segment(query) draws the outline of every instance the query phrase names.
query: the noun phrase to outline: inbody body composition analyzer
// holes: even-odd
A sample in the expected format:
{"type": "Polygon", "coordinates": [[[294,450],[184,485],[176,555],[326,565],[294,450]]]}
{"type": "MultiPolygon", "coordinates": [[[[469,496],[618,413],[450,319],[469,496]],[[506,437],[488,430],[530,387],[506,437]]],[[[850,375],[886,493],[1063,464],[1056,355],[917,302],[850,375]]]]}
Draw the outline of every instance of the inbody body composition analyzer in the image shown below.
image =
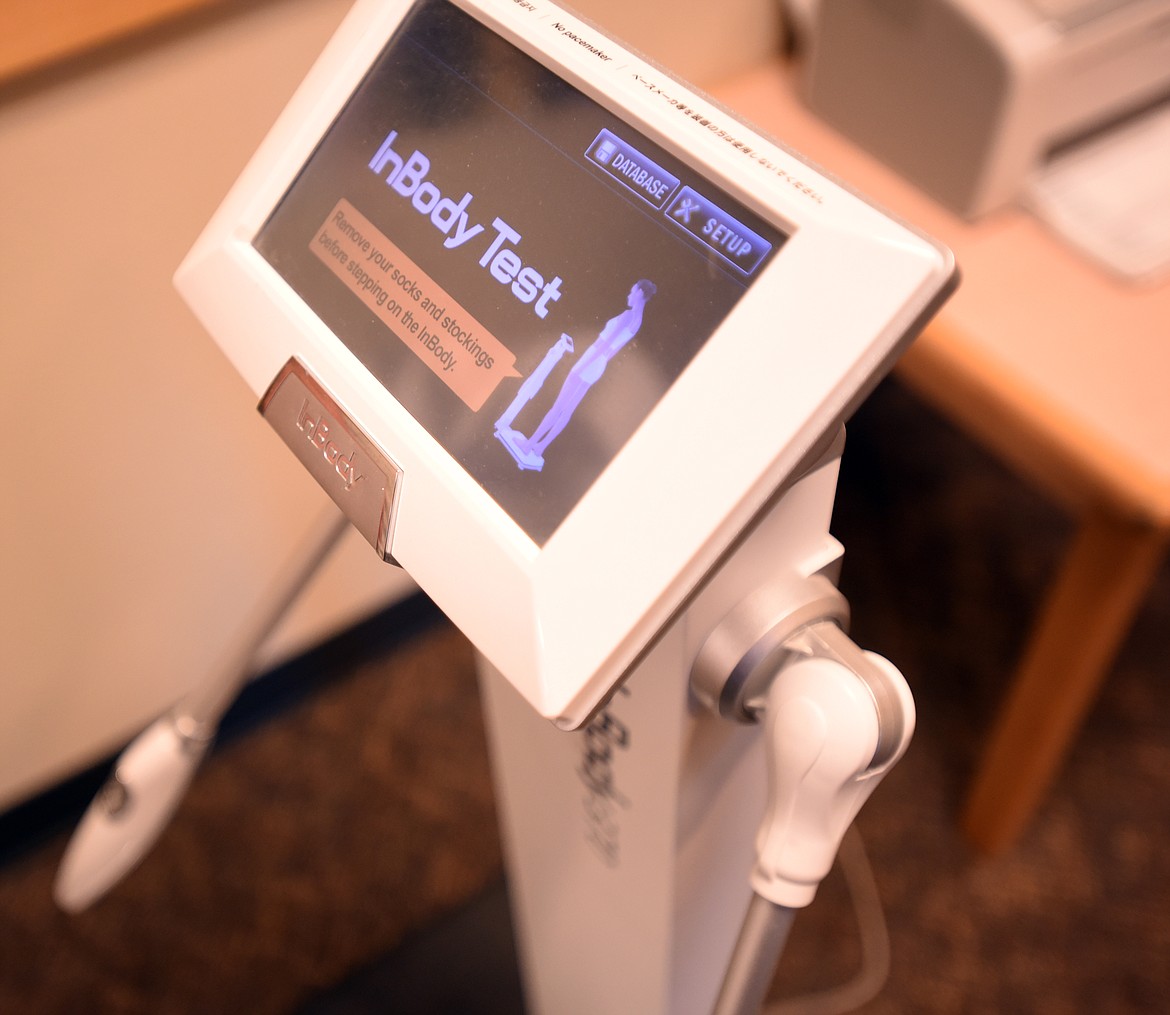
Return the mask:
{"type": "Polygon", "coordinates": [[[896,670],[847,642],[847,609],[834,585],[841,548],[828,532],[844,421],[955,285],[951,255],[588,24],[543,0],[359,0],[179,270],[179,290],[254,390],[264,416],[378,553],[404,567],[480,652],[482,678],[529,1003],[541,1012],[710,1012],[758,1008],[772,914],[808,904],[855,810],[909,741],[914,706],[896,670]],[[789,753],[765,794],[762,757],[767,739],[789,753]],[[749,887],[753,833],[765,811],[766,825],[749,887]],[[764,909],[744,916],[753,888],[764,909]]]}
{"type": "Polygon", "coordinates": [[[953,273],[949,256],[577,19],[542,1],[363,2],[357,4],[177,274],[178,288],[262,400],[265,415],[372,544],[403,567],[539,713],[570,729],[588,718],[784,483],[836,429],[940,299],[953,273]]]}

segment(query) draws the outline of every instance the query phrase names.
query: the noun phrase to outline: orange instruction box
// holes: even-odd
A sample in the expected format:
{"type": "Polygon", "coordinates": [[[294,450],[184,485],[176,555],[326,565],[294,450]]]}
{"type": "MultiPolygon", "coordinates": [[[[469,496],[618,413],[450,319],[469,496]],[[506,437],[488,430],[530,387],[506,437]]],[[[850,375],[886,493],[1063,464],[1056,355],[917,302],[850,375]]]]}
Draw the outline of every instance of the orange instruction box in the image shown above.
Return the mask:
{"type": "Polygon", "coordinates": [[[478,411],[503,379],[520,376],[515,367],[515,355],[346,200],[340,199],[310,243],[311,250],[341,281],[473,411],[478,411]]]}

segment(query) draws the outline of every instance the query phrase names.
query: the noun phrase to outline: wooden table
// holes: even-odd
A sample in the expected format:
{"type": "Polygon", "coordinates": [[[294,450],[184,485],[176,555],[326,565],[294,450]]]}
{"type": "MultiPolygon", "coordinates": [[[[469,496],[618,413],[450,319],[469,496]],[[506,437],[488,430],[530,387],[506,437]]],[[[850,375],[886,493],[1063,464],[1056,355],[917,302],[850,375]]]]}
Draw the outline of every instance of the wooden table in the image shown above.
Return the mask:
{"type": "Polygon", "coordinates": [[[821,122],[796,100],[789,70],[778,61],[715,88],[716,96],[749,120],[953,248],[964,279],[958,292],[900,363],[896,372],[913,390],[1075,514],[1079,526],[1022,657],[966,803],[963,825],[975,844],[988,852],[1004,848],[1018,836],[1053,779],[1164,556],[1170,522],[1170,284],[1138,288],[1115,280],[1068,249],[1025,212],[1005,211],[971,224],[954,216],[821,122]]]}

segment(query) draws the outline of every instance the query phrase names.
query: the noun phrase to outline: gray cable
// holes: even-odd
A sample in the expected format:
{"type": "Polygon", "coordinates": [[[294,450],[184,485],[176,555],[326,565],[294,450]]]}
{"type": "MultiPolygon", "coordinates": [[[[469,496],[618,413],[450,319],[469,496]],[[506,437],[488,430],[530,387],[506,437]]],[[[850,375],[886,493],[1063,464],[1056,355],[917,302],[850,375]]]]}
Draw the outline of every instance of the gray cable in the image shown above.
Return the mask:
{"type": "Polygon", "coordinates": [[[835,1015],[856,1010],[877,995],[885,984],[890,968],[890,943],[881,900],[861,835],[852,825],[843,840],[838,857],[848,888],[860,934],[861,962],[859,971],[853,978],[838,986],[796,997],[783,999],[768,1006],[764,1015],[835,1015]]]}
{"type": "Polygon", "coordinates": [[[788,937],[797,910],[777,905],[757,895],[753,895],[712,1015],[759,1015],[775,969],[788,937]]]}
{"type": "Polygon", "coordinates": [[[861,966],[857,975],[839,986],[775,1002],[764,1009],[764,1002],[798,910],[778,906],[758,896],[753,895],[712,1015],[838,1015],[855,1010],[877,995],[888,977],[890,962],[889,938],[881,901],[860,833],[852,825],[844,837],[838,856],[852,902],[860,934],[861,966]]]}

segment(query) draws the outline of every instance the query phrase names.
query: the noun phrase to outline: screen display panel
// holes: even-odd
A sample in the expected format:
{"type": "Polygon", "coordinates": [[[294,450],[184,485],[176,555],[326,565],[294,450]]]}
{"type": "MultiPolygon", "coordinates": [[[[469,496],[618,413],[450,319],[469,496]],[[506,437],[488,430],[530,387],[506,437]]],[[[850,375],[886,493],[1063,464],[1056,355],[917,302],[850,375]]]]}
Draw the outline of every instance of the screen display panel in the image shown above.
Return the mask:
{"type": "Polygon", "coordinates": [[[333,333],[538,546],[546,542],[788,238],[612,113],[446,0],[424,0],[413,7],[254,240],[254,246],[333,333]]]}

